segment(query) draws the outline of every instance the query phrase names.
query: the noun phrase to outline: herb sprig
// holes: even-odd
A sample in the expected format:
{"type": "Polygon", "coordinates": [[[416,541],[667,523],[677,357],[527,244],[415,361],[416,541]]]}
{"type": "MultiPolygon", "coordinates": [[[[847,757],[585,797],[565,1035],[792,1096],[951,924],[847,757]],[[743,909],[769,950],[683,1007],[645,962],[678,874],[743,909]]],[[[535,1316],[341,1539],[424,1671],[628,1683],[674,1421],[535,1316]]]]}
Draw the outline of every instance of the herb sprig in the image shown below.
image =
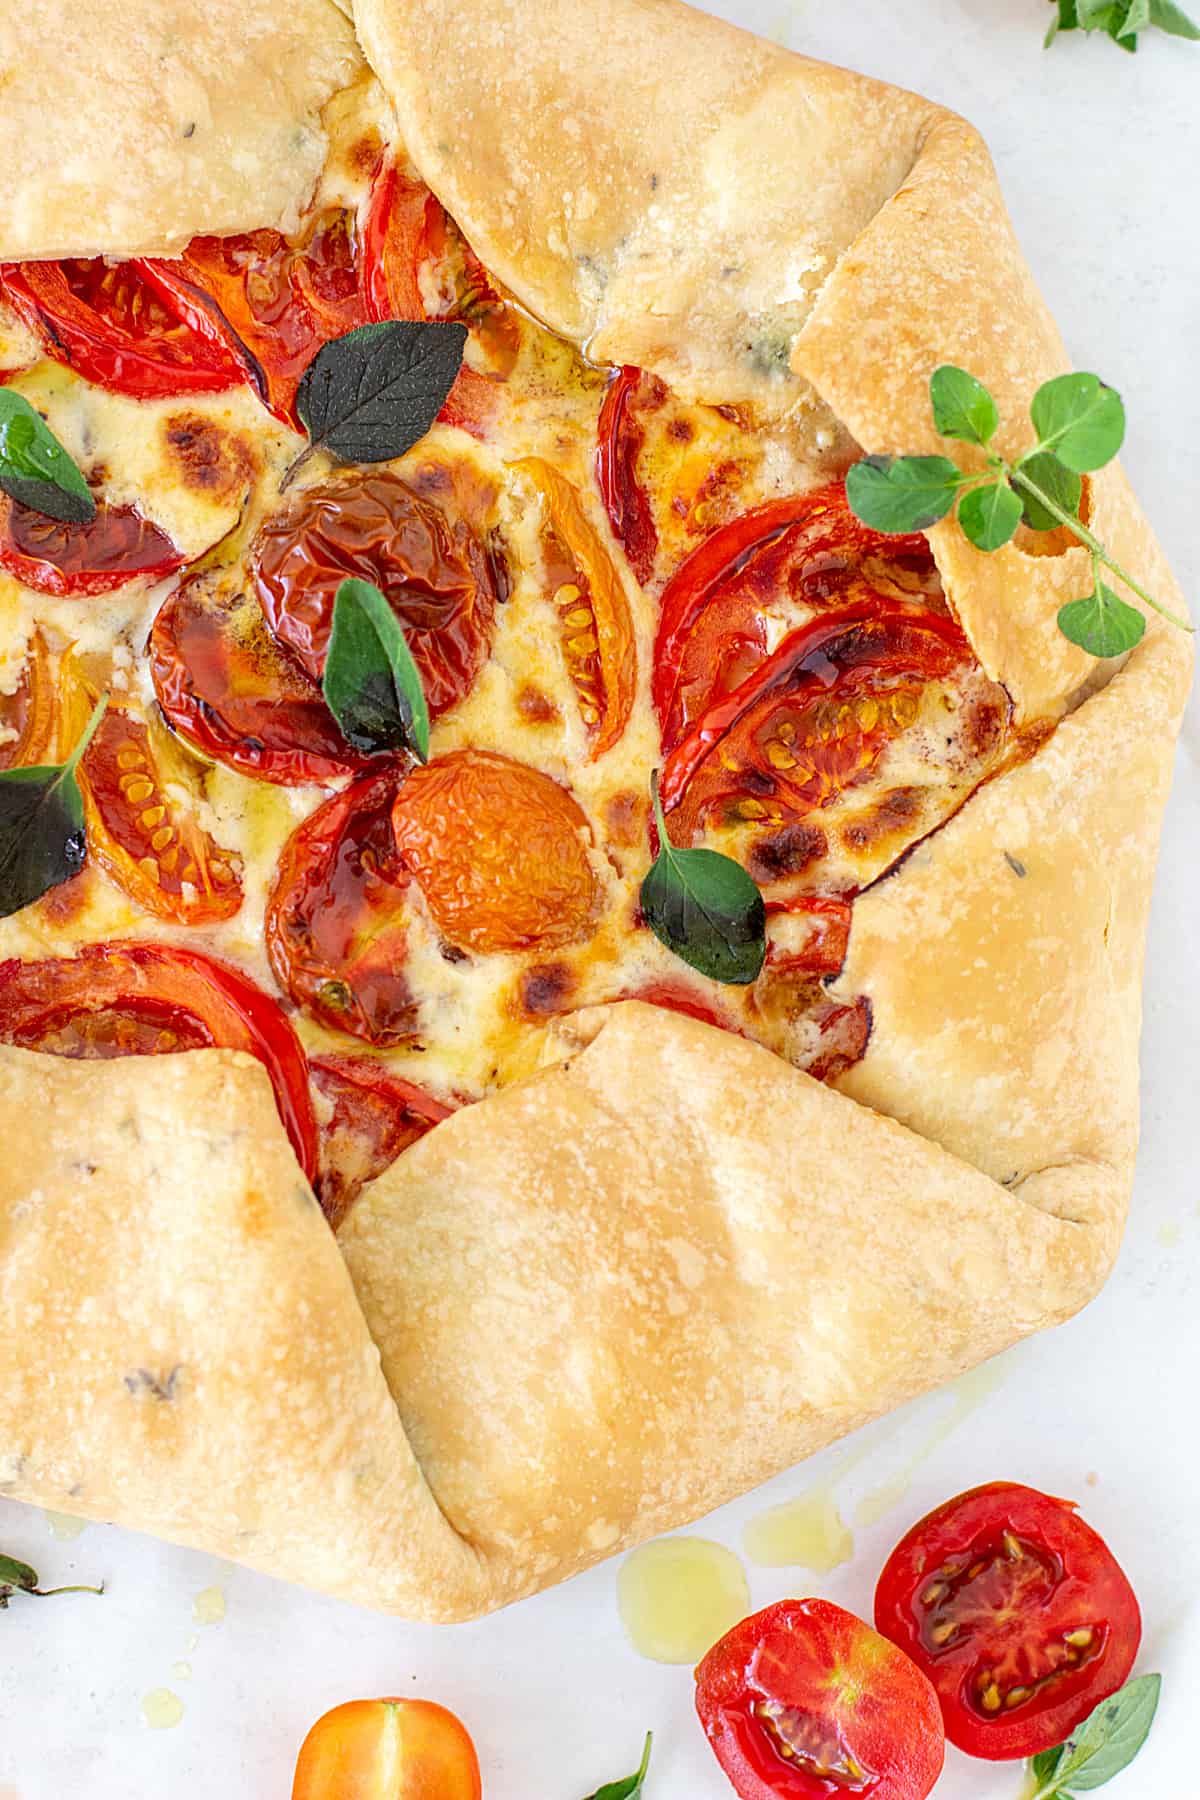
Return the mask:
{"type": "Polygon", "coordinates": [[[11,916],[81,871],[87,853],[83,798],[76,775],[77,767],[101,720],[108,698],[101,696],[75,746],[65,763],[11,768],[0,771],[0,918],[11,916]]]}
{"type": "Polygon", "coordinates": [[[615,1782],[604,1784],[588,1800],[642,1800],[649,1764],[654,1734],[647,1732],[639,1768],[631,1775],[615,1782]]]}
{"type": "Polygon", "coordinates": [[[757,979],[765,958],[765,907],[760,891],[748,873],[734,860],[711,849],[679,849],[670,840],[660,799],[657,772],[651,777],[651,793],[659,840],[659,854],[643,882],[640,895],[642,910],[652,931],[667,948],[706,977],[731,985],[749,985],[757,979]]]}
{"type": "Polygon", "coordinates": [[[1092,373],[1074,373],[1053,378],[1038,389],[1030,408],[1037,443],[1012,463],[990,446],[1001,421],[995,400],[981,381],[961,368],[943,364],[931,376],[930,391],[934,426],[941,436],[975,445],[986,453],[985,469],[963,470],[947,456],[869,457],[850,467],[846,483],[847,498],[856,518],[879,532],[897,534],[927,529],[955,509],[958,522],[968,540],[983,552],[993,552],[1009,542],[1021,523],[1040,533],[1064,526],[1091,554],[1092,591],[1061,606],[1056,619],[1065,638],[1095,657],[1113,657],[1133,648],[1145,632],[1145,617],[1101,578],[1103,566],[1144,602],[1183,630],[1193,630],[1189,622],[1160,603],[1112,557],[1081,519],[1082,476],[1106,465],[1118,453],[1125,435],[1125,411],[1119,395],[1092,373]]]}
{"type": "Polygon", "coordinates": [[[1200,28],[1174,0],[1049,0],[1057,13],[1046,34],[1044,46],[1049,47],[1062,31],[1104,32],[1126,52],[1137,52],[1139,31],[1155,28],[1171,35],[1200,41],[1200,28]]]}
{"type": "Polygon", "coordinates": [[[97,1586],[74,1584],[45,1589],[40,1586],[40,1579],[37,1573],[30,1565],[0,1553],[0,1609],[7,1609],[13,1594],[22,1593],[38,1597],[49,1597],[57,1594],[86,1592],[99,1595],[104,1593],[104,1583],[97,1586]]]}
{"type": "Polygon", "coordinates": [[[1098,1705],[1064,1743],[1033,1758],[1031,1768],[1037,1785],[1033,1800],[1074,1800],[1074,1796],[1102,1787],[1131,1763],[1147,1739],[1157,1709],[1161,1688],[1161,1675],[1150,1674],[1135,1678],[1098,1705]]]}
{"type": "Polygon", "coordinates": [[[0,490],[25,507],[64,523],[85,523],[96,517],[96,504],[81,471],[38,412],[21,394],[10,388],[0,387],[0,490]]]}

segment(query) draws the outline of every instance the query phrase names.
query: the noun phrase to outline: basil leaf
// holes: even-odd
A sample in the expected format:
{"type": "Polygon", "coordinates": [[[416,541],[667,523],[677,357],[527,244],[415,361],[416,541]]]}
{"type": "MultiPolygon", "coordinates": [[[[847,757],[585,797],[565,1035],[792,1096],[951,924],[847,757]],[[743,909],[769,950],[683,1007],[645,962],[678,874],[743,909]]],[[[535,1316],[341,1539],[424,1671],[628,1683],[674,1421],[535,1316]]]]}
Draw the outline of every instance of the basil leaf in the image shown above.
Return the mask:
{"type": "Polygon", "coordinates": [[[0,1553],[0,1586],[31,1592],[38,1587],[38,1575],[32,1566],[0,1553]]]}
{"type": "Polygon", "coordinates": [[[326,450],[343,462],[373,463],[400,457],[426,433],[436,418],[459,371],[468,333],[462,323],[443,321],[387,321],[361,326],[323,345],[305,371],[297,389],[296,408],[315,446],[326,450]]]}
{"type": "Polygon", "coordinates": [[[966,371],[951,365],[943,365],[934,371],[930,383],[934,425],[940,435],[984,445],[994,436],[999,424],[998,408],[989,391],[978,379],[966,371]]]}
{"type": "Polygon", "coordinates": [[[1040,1789],[1046,1787],[1053,1777],[1063,1754],[1064,1745],[1060,1745],[1039,1753],[1031,1759],[1031,1770],[1036,1786],[1040,1789]]]}
{"type": "Polygon", "coordinates": [[[10,768],[0,772],[0,919],[17,912],[80,871],[84,864],[86,849],[83,802],[75,771],[107,705],[107,696],[100,699],[77,745],[65,764],[10,768]]]}
{"type": "Polygon", "coordinates": [[[1151,23],[1169,34],[1193,40],[1200,40],[1200,26],[1172,0],[1150,0],[1151,23]]]}
{"type": "Polygon", "coordinates": [[[1106,1784],[1134,1760],[1146,1740],[1154,1720],[1161,1692],[1161,1676],[1157,1673],[1136,1677],[1100,1704],[1065,1741],[1052,1777],[1059,1789],[1069,1788],[1073,1794],[1094,1790],[1106,1784]]]}
{"type": "Polygon", "coordinates": [[[398,619],[378,586],[360,579],[346,578],[337,589],[322,685],[324,696],[346,740],[354,749],[369,753],[408,749],[424,763],[429,753],[430,721],[421,679],[398,619]]]}
{"type": "Polygon", "coordinates": [[[863,523],[885,534],[901,534],[925,529],[941,520],[950,510],[965,478],[948,458],[937,456],[894,458],[873,455],[851,466],[846,476],[846,494],[852,513],[863,523]]]}
{"type": "Polygon", "coordinates": [[[1014,471],[1013,479],[1021,493],[1024,522],[1034,531],[1045,532],[1058,528],[1061,522],[1022,487],[1022,473],[1027,474],[1037,487],[1072,517],[1077,517],[1082,497],[1082,477],[1064,465],[1050,452],[1038,451],[1024,458],[1014,471]]]}
{"type": "Polygon", "coordinates": [[[960,502],[957,517],[965,535],[979,550],[992,553],[1010,541],[1022,518],[1022,502],[1004,479],[970,490],[960,502]]]}
{"type": "Polygon", "coordinates": [[[1125,434],[1125,412],[1119,394],[1090,373],[1073,373],[1054,378],[1041,386],[1032,400],[1031,416],[1039,437],[1038,451],[1051,451],[1069,468],[1080,473],[1096,470],[1111,460],[1120,450],[1125,434]]]}
{"type": "Polygon", "coordinates": [[[618,1781],[606,1784],[590,1796],[588,1800],[639,1800],[643,1793],[653,1740],[653,1734],[647,1731],[640,1766],[634,1774],[618,1781]]]}
{"type": "Polygon", "coordinates": [[[1121,28],[1121,36],[1134,34],[1139,31],[1149,28],[1152,22],[1150,4],[1150,0],[1130,0],[1121,28]]]}
{"type": "Polygon", "coordinates": [[[1097,658],[1113,657],[1132,649],[1143,637],[1146,619],[1137,609],[1124,601],[1099,578],[1095,591],[1090,595],[1065,604],[1058,612],[1057,621],[1060,631],[1072,642],[1097,658]]]}
{"type": "Polygon", "coordinates": [[[46,516],[67,523],[85,523],[96,515],[96,503],[80,470],[41,417],[23,396],[9,388],[0,387],[0,489],[15,501],[46,516]]]}
{"type": "Polygon", "coordinates": [[[678,849],[670,841],[660,801],[656,774],[652,779],[651,790],[660,842],[659,854],[643,882],[640,894],[641,906],[652,932],[669,950],[705,976],[728,985],[748,985],[757,979],[765,958],[765,909],[761,894],[749,874],[733,859],[708,849],[678,849]]]}

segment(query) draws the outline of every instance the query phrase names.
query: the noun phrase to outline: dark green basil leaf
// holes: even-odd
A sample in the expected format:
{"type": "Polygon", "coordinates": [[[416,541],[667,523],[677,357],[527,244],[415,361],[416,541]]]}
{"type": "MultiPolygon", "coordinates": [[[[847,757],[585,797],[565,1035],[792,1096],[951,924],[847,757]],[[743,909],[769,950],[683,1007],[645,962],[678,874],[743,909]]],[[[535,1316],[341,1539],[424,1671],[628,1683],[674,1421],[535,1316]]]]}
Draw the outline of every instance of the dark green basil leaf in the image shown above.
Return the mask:
{"type": "Polygon", "coordinates": [[[973,545],[985,552],[993,552],[1010,541],[1022,518],[1022,503],[1004,479],[970,490],[960,502],[957,516],[964,533],[973,545]]]}
{"type": "Polygon", "coordinates": [[[871,456],[851,466],[846,476],[846,494],[851,510],[860,521],[874,529],[887,534],[902,534],[925,529],[941,520],[953,506],[961,485],[966,479],[949,459],[937,456],[895,458],[871,456]]]}
{"type": "Polygon", "coordinates": [[[633,1775],[602,1786],[588,1800],[641,1800],[649,1763],[654,1734],[647,1732],[640,1765],[633,1775]]]}
{"type": "Polygon", "coordinates": [[[96,515],[95,501],[80,470],[41,417],[24,397],[10,388],[0,387],[0,490],[19,503],[46,516],[68,523],[85,523],[96,515]]]}
{"type": "Polygon", "coordinates": [[[419,673],[396,615],[377,586],[356,578],[346,578],[338,587],[323,678],[323,694],[346,740],[354,749],[369,753],[407,749],[424,762],[428,757],[430,726],[427,705],[419,673]]]}
{"type": "Polygon", "coordinates": [[[749,874],[733,859],[708,849],[678,849],[670,842],[654,776],[651,787],[660,844],[659,855],[641,885],[641,906],[651,930],[674,954],[707,977],[731,985],[749,985],[759,976],[765,956],[765,910],[762,896],[749,874]]]}
{"type": "Polygon", "coordinates": [[[1131,1763],[1143,1746],[1153,1723],[1161,1693],[1161,1676],[1156,1673],[1135,1678],[1096,1707],[1060,1748],[1051,1777],[1059,1793],[1079,1794],[1102,1787],[1131,1763]]]}
{"type": "Polygon", "coordinates": [[[362,326],[324,344],[305,371],[297,391],[296,407],[314,445],[345,462],[372,463],[400,457],[427,432],[441,409],[460,368],[468,333],[462,324],[448,321],[388,321],[362,326]]]}
{"type": "Polygon", "coordinates": [[[1125,434],[1125,414],[1120,395],[1092,373],[1080,372],[1054,378],[1038,388],[1031,406],[1032,420],[1039,437],[1038,450],[1052,451],[1063,464],[1079,473],[1095,470],[1109,462],[1120,450],[1125,434]]]}
{"type": "Polygon", "coordinates": [[[1022,479],[1025,475],[1050,499],[1055,502],[1071,517],[1077,517],[1082,497],[1082,478],[1078,473],[1065,467],[1051,452],[1036,452],[1023,459],[1014,471],[1013,480],[1022,497],[1024,522],[1035,531],[1044,532],[1058,528],[1061,521],[1029,492],[1022,479]]]}
{"type": "Polygon", "coordinates": [[[107,696],[100,700],[66,764],[11,768],[0,772],[0,918],[12,915],[79,872],[85,860],[86,844],[83,802],[75,771],[107,705],[107,696]]]}
{"type": "Polygon", "coordinates": [[[940,435],[984,445],[994,436],[999,424],[999,415],[995,400],[985,386],[973,375],[952,365],[943,365],[934,371],[929,383],[935,428],[940,435]]]}
{"type": "Polygon", "coordinates": [[[1065,604],[1057,614],[1058,627],[1070,641],[1097,658],[1113,657],[1132,649],[1142,638],[1145,628],[1145,619],[1141,612],[1123,600],[1102,581],[1098,580],[1095,591],[1090,595],[1065,604]]]}

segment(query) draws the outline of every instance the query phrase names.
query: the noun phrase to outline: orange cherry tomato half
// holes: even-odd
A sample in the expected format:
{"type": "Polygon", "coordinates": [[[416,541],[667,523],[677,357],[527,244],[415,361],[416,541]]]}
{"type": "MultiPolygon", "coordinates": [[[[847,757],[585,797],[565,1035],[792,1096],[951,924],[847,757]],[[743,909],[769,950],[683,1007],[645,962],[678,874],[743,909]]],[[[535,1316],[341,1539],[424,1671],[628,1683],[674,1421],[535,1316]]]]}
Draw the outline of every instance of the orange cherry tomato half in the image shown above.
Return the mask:
{"type": "Polygon", "coordinates": [[[272,1080],[279,1112],[306,1178],[314,1180],[317,1169],[317,1136],[304,1054],[295,1033],[276,1002],[234,967],[196,951],[137,941],[87,945],[74,956],[27,963],[14,958],[0,963],[0,1040],[34,1051],[86,1058],[155,1054],[211,1047],[242,1050],[262,1061],[272,1080]]]}
{"type": "Polygon", "coordinates": [[[32,767],[49,761],[53,752],[56,714],[55,695],[48,648],[40,630],[35,630],[30,640],[28,655],[18,685],[11,695],[0,695],[0,769],[14,767],[32,767]]]}
{"type": "Polygon", "coordinates": [[[1141,1616],[1131,1585],[1101,1537],[1078,1516],[1073,1504],[1019,1484],[996,1482],[967,1491],[937,1508],[910,1529],[887,1560],[875,1592],[876,1627],[911,1656],[936,1685],[948,1738],[967,1753],[986,1759],[1028,1758],[1061,1743],[1098,1704],[1124,1684],[1132,1668],[1141,1639],[1141,1616]]]}
{"type": "Polygon", "coordinates": [[[629,565],[639,583],[646,585],[653,575],[658,552],[658,534],[650,501],[638,478],[637,461],[645,441],[645,428],[638,416],[637,402],[642,395],[660,399],[667,391],[659,378],[630,365],[616,370],[606,390],[599,417],[595,476],[615,536],[624,548],[629,565]]]}
{"type": "Polygon", "coordinates": [[[438,930],[455,948],[486,953],[561,946],[577,940],[586,930],[596,908],[599,886],[587,851],[592,837],[585,814],[567,789],[533,767],[495,753],[466,748],[434,759],[409,773],[395,799],[392,822],[398,856],[418,882],[438,930]]]}
{"type": "Polygon", "coordinates": [[[113,506],[98,500],[95,516],[85,524],[56,521],[0,494],[0,567],[26,586],[46,594],[68,597],[92,596],[112,590],[134,579],[157,580],[181,567],[185,558],[166,533],[132,506],[113,506]]]}
{"type": "Polygon", "coordinates": [[[362,1188],[386,1170],[401,1153],[454,1110],[413,1083],[392,1074],[369,1057],[329,1056],[310,1059],[311,1079],[330,1115],[321,1125],[320,1164],[315,1191],[330,1224],[335,1230],[349,1211],[362,1188]]]}
{"type": "Polygon", "coordinates": [[[292,1800],[481,1800],[482,1789],[478,1761],[472,1741],[461,1721],[444,1707],[422,1700],[386,1698],[345,1703],[324,1714],[310,1730],[300,1750],[293,1783],[292,1800]]]}
{"type": "Polygon", "coordinates": [[[944,1737],[937,1697],[931,1683],[910,1658],[852,1614],[823,1599],[783,1600],[741,1622],[711,1649],[696,1670],[696,1707],[709,1742],[740,1800],[832,1800],[845,1794],[866,1800],[925,1800],[939,1777],[944,1762],[944,1737]]]}

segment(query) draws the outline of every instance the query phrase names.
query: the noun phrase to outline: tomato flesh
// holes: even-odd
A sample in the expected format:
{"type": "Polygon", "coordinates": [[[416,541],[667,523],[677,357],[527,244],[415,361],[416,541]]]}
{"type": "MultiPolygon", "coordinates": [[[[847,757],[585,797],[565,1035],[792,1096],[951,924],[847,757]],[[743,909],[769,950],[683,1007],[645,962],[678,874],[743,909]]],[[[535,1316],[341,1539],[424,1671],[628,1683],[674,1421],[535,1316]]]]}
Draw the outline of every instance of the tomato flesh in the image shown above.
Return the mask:
{"type": "Polygon", "coordinates": [[[185,559],[169,536],[132,506],[112,506],[101,500],[91,521],[75,524],[54,520],[4,496],[0,496],[0,567],[28,587],[46,594],[68,597],[90,596],[113,590],[133,579],[158,580],[179,568],[185,559]]]}
{"type": "Polygon", "coordinates": [[[1062,1742],[1099,1703],[1126,1682],[1142,1636],[1139,1606],[1126,1577],[1100,1536],[1079,1518],[1072,1504],[1015,1483],[991,1483],[955,1497],[919,1521],[891,1553],[874,1596],[876,1626],[925,1670],[937,1689],[949,1739],[970,1754],[993,1760],[1033,1756],[1062,1742]]]}
{"type": "Polygon", "coordinates": [[[345,1703],[324,1714],[310,1730],[300,1750],[293,1782],[292,1800],[481,1800],[482,1788],[478,1760],[469,1734],[456,1716],[440,1706],[423,1700],[387,1698],[345,1703]]]}
{"type": "Polygon", "coordinates": [[[35,630],[30,641],[29,652],[16,691],[0,697],[0,768],[30,767],[49,761],[53,751],[55,731],[54,687],[50,671],[49,651],[40,630],[35,630]]]}
{"type": "Polygon", "coordinates": [[[330,1056],[310,1059],[311,1079],[331,1111],[321,1130],[320,1163],[315,1191],[330,1224],[336,1230],[363,1188],[390,1167],[399,1155],[454,1110],[411,1082],[394,1075],[368,1057],[330,1056]]]}
{"type": "Polygon", "coordinates": [[[599,416],[596,478],[614,535],[622,545],[634,576],[644,587],[652,578],[658,553],[658,533],[649,500],[638,479],[637,460],[645,441],[645,429],[637,414],[638,395],[648,393],[655,398],[665,395],[665,385],[656,377],[630,365],[617,369],[607,388],[599,416]]]}
{"type": "Polygon", "coordinates": [[[944,1758],[944,1740],[936,1693],[930,1683],[909,1658],[856,1617],[824,1599],[784,1600],[741,1622],[711,1649],[696,1670],[696,1707],[709,1742],[741,1800],[824,1800],[855,1794],[875,1800],[925,1800],[940,1775],[944,1758]]]}

